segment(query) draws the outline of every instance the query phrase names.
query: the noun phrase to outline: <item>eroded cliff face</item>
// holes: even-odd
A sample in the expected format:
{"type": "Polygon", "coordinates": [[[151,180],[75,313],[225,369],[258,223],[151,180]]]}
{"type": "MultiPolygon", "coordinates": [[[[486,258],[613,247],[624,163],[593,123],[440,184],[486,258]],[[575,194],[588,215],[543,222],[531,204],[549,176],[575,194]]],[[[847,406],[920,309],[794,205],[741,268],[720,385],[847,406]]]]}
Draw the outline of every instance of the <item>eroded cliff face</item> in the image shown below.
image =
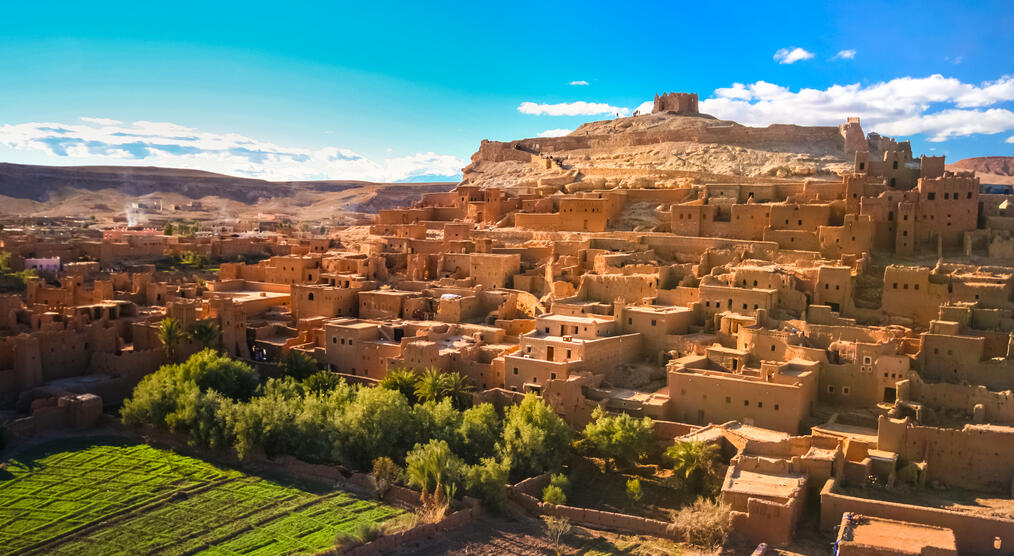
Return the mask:
{"type": "Polygon", "coordinates": [[[844,127],[808,127],[792,125],[774,125],[762,128],[750,127],[704,115],[690,116],[662,112],[584,124],[567,136],[552,138],[534,138],[508,142],[484,141],[464,171],[464,183],[508,188],[539,186],[541,181],[571,170],[577,174],[575,181],[592,181],[619,187],[678,187],[702,178],[717,179],[724,177],[787,177],[832,176],[851,167],[853,156],[847,151],[844,127]]]}

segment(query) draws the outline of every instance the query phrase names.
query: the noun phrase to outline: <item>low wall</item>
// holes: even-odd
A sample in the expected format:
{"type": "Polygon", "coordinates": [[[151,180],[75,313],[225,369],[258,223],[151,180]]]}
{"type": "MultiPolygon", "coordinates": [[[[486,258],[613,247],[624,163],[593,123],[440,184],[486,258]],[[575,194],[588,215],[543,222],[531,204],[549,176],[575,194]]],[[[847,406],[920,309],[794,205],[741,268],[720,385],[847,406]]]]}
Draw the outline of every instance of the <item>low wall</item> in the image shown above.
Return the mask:
{"type": "Polygon", "coordinates": [[[869,516],[931,525],[951,529],[954,533],[958,549],[960,553],[1014,555],[1014,519],[967,514],[948,510],[854,497],[834,492],[835,488],[835,479],[828,479],[820,493],[821,504],[820,527],[824,530],[829,530],[840,523],[843,512],[851,512],[869,516]],[[994,540],[997,536],[1002,540],[1002,548],[998,551],[994,551],[994,540]]]}
{"type": "Polygon", "coordinates": [[[549,515],[566,518],[575,523],[598,529],[617,530],[675,539],[679,537],[673,524],[666,522],[637,516],[562,505],[545,504],[531,493],[539,493],[549,483],[551,474],[547,473],[520,482],[509,489],[509,494],[512,499],[528,511],[537,515],[549,515]]]}
{"type": "Polygon", "coordinates": [[[469,507],[457,511],[445,517],[437,523],[425,524],[400,532],[382,536],[373,541],[346,550],[334,549],[321,553],[326,555],[359,556],[374,555],[403,548],[407,545],[419,543],[461,528],[473,522],[481,513],[477,507],[469,507]]]}
{"type": "Polygon", "coordinates": [[[7,423],[7,431],[12,442],[32,439],[60,429],[89,429],[99,423],[102,416],[102,399],[92,394],[80,394],[76,395],[67,395],[54,399],[36,400],[30,416],[20,418],[7,423]]]}

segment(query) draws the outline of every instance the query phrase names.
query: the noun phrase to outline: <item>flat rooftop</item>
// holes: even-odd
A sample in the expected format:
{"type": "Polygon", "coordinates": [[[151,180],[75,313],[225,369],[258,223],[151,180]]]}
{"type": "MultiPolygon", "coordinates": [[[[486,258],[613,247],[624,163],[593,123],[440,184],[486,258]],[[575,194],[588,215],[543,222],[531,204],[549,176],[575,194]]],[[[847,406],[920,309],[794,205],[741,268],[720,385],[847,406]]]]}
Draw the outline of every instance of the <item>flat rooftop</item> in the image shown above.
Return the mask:
{"type": "Polygon", "coordinates": [[[721,490],[729,492],[783,500],[791,498],[805,483],[804,477],[785,474],[763,473],[743,470],[736,468],[730,468],[730,471],[721,490]]]}

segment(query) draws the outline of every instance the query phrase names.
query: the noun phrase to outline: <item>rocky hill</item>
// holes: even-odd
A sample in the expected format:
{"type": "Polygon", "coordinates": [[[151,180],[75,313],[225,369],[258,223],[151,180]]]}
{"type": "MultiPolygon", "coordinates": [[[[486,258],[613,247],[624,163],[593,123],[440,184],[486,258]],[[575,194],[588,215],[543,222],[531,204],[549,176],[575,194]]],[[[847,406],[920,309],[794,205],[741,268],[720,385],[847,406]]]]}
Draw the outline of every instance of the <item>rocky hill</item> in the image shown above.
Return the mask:
{"type": "Polygon", "coordinates": [[[450,190],[455,183],[378,183],[344,180],[279,182],[242,178],[195,170],[151,167],[101,166],[59,167],[0,163],[0,214],[15,215],[78,216],[82,215],[111,216],[124,213],[126,207],[143,200],[182,207],[192,206],[193,201],[232,217],[242,217],[260,213],[298,214],[309,219],[326,218],[341,213],[371,212],[412,203],[424,193],[450,190]]]}
{"type": "Polygon", "coordinates": [[[851,167],[853,156],[845,150],[845,133],[841,127],[810,127],[791,125],[772,125],[764,128],[746,126],[704,114],[682,115],[670,111],[587,123],[564,137],[527,139],[509,142],[484,141],[464,172],[464,182],[486,186],[534,185],[541,179],[569,171],[587,181],[600,181],[622,187],[636,187],[650,182],[656,186],[678,186],[697,179],[748,178],[831,177],[851,167]]]}
{"type": "Polygon", "coordinates": [[[1003,184],[1014,185],[1014,156],[986,156],[984,157],[975,157],[963,159],[948,165],[948,169],[975,171],[981,182],[987,184],[1003,184]]]}

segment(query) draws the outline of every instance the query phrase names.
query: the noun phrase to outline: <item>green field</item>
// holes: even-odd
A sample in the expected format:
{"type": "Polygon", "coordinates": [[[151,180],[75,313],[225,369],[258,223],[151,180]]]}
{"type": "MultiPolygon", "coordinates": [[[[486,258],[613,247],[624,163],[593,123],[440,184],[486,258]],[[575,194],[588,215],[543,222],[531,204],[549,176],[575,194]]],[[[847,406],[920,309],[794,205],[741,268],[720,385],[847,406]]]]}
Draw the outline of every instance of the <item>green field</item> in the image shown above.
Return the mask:
{"type": "Polygon", "coordinates": [[[339,531],[351,532],[362,521],[383,522],[403,512],[398,509],[342,491],[326,490],[253,476],[143,444],[108,438],[65,441],[42,446],[7,462],[6,470],[0,470],[0,554],[34,552],[49,554],[196,554],[269,554],[312,553],[332,547],[339,531]]]}

